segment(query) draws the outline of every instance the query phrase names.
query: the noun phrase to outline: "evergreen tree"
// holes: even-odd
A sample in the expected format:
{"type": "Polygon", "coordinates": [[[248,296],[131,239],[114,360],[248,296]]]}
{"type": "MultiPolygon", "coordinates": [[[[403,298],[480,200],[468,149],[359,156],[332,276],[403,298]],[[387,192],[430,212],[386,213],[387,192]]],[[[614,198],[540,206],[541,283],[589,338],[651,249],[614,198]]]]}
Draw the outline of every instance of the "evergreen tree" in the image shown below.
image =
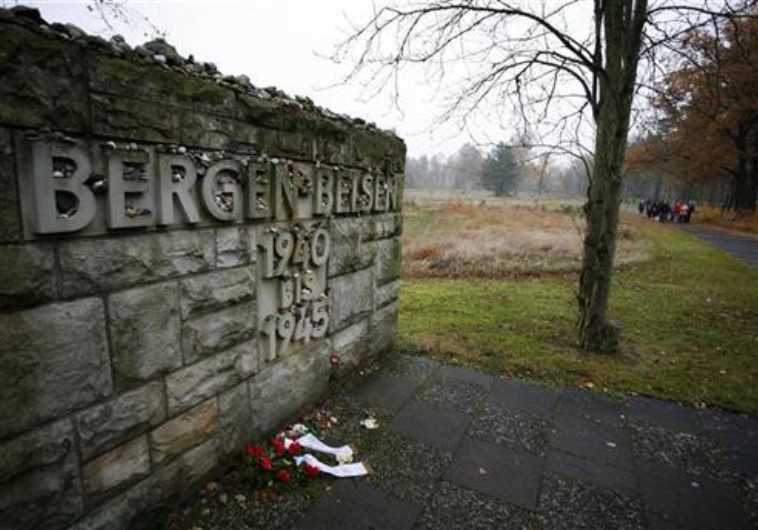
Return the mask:
{"type": "Polygon", "coordinates": [[[482,186],[486,189],[494,192],[495,196],[499,196],[512,195],[516,189],[521,176],[521,169],[517,161],[513,148],[500,142],[492,150],[487,156],[484,162],[482,174],[482,186]]]}

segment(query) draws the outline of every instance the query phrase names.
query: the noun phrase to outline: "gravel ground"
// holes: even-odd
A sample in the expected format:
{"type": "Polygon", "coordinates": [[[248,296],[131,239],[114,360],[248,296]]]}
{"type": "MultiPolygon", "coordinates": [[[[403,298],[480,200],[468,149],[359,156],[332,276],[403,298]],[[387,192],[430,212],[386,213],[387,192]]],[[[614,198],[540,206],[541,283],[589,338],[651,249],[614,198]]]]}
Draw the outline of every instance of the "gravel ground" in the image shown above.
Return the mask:
{"type": "Polygon", "coordinates": [[[422,380],[430,376],[439,365],[437,362],[425,358],[412,356],[401,354],[387,354],[382,363],[381,371],[390,375],[401,377],[407,377],[414,380],[422,380]]]}
{"type": "Polygon", "coordinates": [[[534,515],[523,509],[504,503],[492,498],[465,488],[461,488],[447,482],[442,482],[436,486],[435,495],[430,498],[430,502],[426,505],[414,528],[420,530],[460,529],[481,530],[501,529],[506,530],[530,530],[535,528],[536,523],[534,515]]]}
{"type": "Polygon", "coordinates": [[[387,431],[372,448],[367,460],[375,473],[368,478],[377,489],[421,505],[437,495],[435,484],[452,462],[451,454],[387,431]]]}
{"type": "Polygon", "coordinates": [[[549,422],[540,416],[524,412],[511,410],[491,404],[485,404],[482,412],[474,421],[469,430],[469,436],[501,445],[508,445],[518,447],[535,454],[542,454],[547,447],[549,440],[549,422]]]}
{"type": "Polygon", "coordinates": [[[746,480],[741,484],[741,489],[743,496],[743,504],[746,508],[747,513],[751,521],[755,528],[758,528],[758,477],[746,480]]]}
{"type": "Polygon", "coordinates": [[[706,476],[720,480],[737,480],[727,463],[727,457],[725,451],[713,440],[687,433],[678,433],[662,427],[642,425],[631,423],[630,427],[633,434],[633,449],[636,456],[640,458],[678,468],[691,474],[706,476]]]}
{"type": "MultiPolygon", "coordinates": [[[[329,481],[312,485],[306,490],[278,496],[257,494],[233,472],[220,481],[207,484],[204,488],[183,503],[165,518],[165,530],[243,530],[263,529],[282,530],[290,528],[303,516],[311,505],[314,497],[328,491],[329,481]]],[[[162,527],[156,526],[150,530],[156,530],[162,527]]]]}
{"type": "Polygon", "coordinates": [[[637,499],[607,490],[599,490],[587,484],[558,477],[547,473],[543,481],[537,515],[541,528],[555,530],[563,529],[572,530],[579,528],[596,529],[635,530],[645,528],[641,502],[637,499]]]}
{"type": "Polygon", "coordinates": [[[443,379],[437,376],[435,376],[425,383],[417,395],[418,398],[444,408],[448,408],[469,414],[473,414],[487,396],[487,392],[481,386],[457,379],[449,378],[443,379]]]}

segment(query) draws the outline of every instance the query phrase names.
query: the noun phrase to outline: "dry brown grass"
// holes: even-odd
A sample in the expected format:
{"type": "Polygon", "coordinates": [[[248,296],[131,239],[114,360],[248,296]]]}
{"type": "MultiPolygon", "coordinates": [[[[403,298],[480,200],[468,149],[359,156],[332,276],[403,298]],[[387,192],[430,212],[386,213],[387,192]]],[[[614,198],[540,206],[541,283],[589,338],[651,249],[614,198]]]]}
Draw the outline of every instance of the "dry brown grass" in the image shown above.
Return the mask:
{"type": "Polygon", "coordinates": [[[731,230],[753,234],[758,234],[758,212],[754,213],[739,213],[732,211],[726,211],[710,206],[705,205],[698,208],[693,218],[693,222],[700,224],[714,225],[731,230]]]}
{"type": "MultiPolygon", "coordinates": [[[[515,206],[484,206],[477,203],[461,201],[450,201],[439,205],[405,207],[405,233],[403,237],[403,272],[406,277],[476,277],[499,278],[550,273],[572,272],[580,269],[583,223],[577,209],[571,206],[555,211],[535,207],[515,206]]],[[[623,265],[642,261],[648,258],[648,245],[640,238],[632,220],[622,226],[616,264],[623,265]]]]}

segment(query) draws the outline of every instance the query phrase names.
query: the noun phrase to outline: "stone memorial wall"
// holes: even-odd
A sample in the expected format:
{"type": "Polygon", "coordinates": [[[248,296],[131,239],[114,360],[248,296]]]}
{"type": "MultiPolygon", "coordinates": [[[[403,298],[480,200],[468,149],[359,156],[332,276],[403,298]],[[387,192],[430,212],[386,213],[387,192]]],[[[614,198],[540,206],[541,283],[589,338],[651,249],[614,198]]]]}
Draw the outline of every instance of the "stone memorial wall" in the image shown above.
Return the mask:
{"type": "Polygon", "coordinates": [[[371,125],[317,108],[306,98],[291,98],[274,88],[258,89],[245,77],[222,76],[213,65],[184,58],[162,40],[132,49],[119,37],[107,41],[87,35],[74,26],[46,23],[34,9],[0,10],[0,458],[0,529],[116,529],[126,527],[132,516],[167,501],[214,470],[250,438],[266,434],[324,394],[330,380],[377,356],[391,345],[396,327],[404,151],[402,140],[371,125]]]}

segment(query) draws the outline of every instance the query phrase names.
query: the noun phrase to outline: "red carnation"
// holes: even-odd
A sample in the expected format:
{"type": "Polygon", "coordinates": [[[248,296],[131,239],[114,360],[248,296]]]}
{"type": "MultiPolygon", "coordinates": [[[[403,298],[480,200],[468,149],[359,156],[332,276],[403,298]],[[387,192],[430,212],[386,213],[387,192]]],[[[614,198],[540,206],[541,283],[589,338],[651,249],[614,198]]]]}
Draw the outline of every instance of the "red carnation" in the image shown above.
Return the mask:
{"type": "Polygon", "coordinates": [[[277,438],[275,439],[274,439],[272,443],[274,447],[275,452],[278,456],[282,456],[284,455],[286,451],[284,443],[281,439],[277,438]]]}
{"type": "Polygon", "coordinates": [[[264,456],[265,452],[263,448],[258,446],[254,446],[250,443],[246,443],[246,453],[257,460],[264,456]]]}
{"type": "Polygon", "coordinates": [[[276,479],[283,483],[288,483],[290,480],[290,476],[287,470],[281,470],[276,473],[276,479]]]}
{"type": "Polygon", "coordinates": [[[309,464],[305,464],[304,466],[304,470],[307,476],[312,479],[317,477],[320,473],[320,469],[317,467],[309,464]]]}
{"type": "Polygon", "coordinates": [[[292,442],[289,446],[288,451],[291,456],[297,456],[301,454],[302,450],[302,446],[297,442],[292,442]]]}
{"type": "Polygon", "coordinates": [[[272,470],[273,468],[271,460],[267,457],[263,457],[260,462],[262,470],[267,472],[272,470]]]}

